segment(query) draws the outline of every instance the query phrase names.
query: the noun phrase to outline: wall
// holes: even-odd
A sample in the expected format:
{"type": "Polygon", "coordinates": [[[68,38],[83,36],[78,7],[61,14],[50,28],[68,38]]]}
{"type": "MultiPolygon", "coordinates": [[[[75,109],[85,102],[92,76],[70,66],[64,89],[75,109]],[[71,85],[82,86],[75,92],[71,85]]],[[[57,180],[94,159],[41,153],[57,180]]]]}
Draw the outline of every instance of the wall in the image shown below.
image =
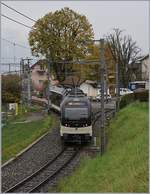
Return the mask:
{"type": "Polygon", "coordinates": [[[142,80],[148,80],[149,78],[149,57],[147,58],[142,61],[142,80]]]}
{"type": "Polygon", "coordinates": [[[38,91],[42,91],[43,89],[43,83],[46,79],[47,81],[47,75],[46,71],[44,71],[40,70],[40,65],[37,65],[33,67],[32,71],[31,76],[33,87],[34,89],[38,91]],[[38,81],[41,80],[41,83],[38,81]]]}
{"type": "Polygon", "coordinates": [[[80,89],[84,91],[83,92],[87,94],[87,96],[96,97],[98,93],[98,89],[93,87],[92,85],[86,83],[82,83],[80,86],[80,89]]]}

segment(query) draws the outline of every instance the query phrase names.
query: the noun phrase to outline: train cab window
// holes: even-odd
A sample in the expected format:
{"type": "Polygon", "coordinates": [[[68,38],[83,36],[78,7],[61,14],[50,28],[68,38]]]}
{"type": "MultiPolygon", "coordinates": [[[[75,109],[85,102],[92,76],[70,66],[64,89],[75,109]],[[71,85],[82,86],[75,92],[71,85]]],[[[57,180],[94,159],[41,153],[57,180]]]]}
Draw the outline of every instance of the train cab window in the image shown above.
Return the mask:
{"type": "Polygon", "coordinates": [[[62,95],[57,93],[51,92],[51,97],[50,95],[51,101],[52,103],[56,105],[60,106],[60,104],[62,100],[62,95]]]}
{"type": "Polygon", "coordinates": [[[65,118],[67,119],[74,120],[78,120],[84,118],[88,118],[88,108],[65,108],[65,118]]]}

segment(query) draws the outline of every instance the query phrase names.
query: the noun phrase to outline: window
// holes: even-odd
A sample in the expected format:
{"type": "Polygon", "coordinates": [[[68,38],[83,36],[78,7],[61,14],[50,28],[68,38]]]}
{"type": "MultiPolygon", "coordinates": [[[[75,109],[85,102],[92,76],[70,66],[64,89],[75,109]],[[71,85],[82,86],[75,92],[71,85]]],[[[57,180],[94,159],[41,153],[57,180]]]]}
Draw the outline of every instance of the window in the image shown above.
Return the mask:
{"type": "Polygon", "coordinates": [[[62,98],[63,96],[62,95],[51,91],[51,96],[50,97],[52,104],[59,106],[60,106],[61,100],[62,102],[62,98]]]}
{"type": "Polygon", "coordinates": [[[65,108],[65,117],[66,119],[75,120],[79,120],[83,118],[88,118],[88,108],[65,108]]]}

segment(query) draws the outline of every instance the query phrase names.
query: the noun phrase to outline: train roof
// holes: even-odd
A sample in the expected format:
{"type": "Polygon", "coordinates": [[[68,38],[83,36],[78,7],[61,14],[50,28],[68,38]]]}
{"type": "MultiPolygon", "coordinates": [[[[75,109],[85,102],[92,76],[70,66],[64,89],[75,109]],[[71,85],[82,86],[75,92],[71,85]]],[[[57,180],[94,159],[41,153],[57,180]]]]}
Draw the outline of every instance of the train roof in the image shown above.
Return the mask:
{"type": "Polygon", "coordinates": [[[54,92],[63,96],[76,97],[86,97],[86,96],[82,90],[78,88],[74,88],[66,89],[64,87],[60,86],[61,87],[55,86],[50,86],[50,91],[53,92],[54,92]]]}
{"type": "Polygon", "coordinates": [[[65,88],[56,86],[50,86],[50,91],[53,92],[63,95],[64,95],[68,92],[67,91],[65,88]]]}
{"type": "Polygon", "coordinates": [[[74,88],[70,90],[68,95],[71,96],[85,96],[84,92],[80,89],[78,88],[74,88]]]}

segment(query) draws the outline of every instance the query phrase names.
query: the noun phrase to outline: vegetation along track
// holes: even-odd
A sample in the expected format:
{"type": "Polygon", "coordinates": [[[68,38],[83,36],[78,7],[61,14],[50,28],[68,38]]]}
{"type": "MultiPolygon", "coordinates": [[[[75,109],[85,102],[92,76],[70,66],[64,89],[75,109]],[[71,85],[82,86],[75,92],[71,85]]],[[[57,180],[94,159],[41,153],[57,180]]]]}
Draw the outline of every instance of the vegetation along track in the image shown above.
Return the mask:
{"type": "Polygon", "coordinates": [[[62,151],[52,160],[43,165],[42,167],[35,172],[18,183],[12,187],[5,191],[5,193],[9,193],[11,192],[16,193],[20,192],[25,193],[30,193],[35,192],[43,186],[49,181],[54,178],[57,174],[71,162],[78,152],[79,152],[80,148],[70,147],[64,147],[62,151]]]}
{"type": "MultiPolygon", "coordinates": [[[[93,116],[93,120],[92,125],[95,125],[96,121],[101,117],[101,111],[96,111],[98,112],[95,112],[93,116]]],[[[112,109],[107,109],[106,111],[105,109],[106,120],[109,119],[113,116],[114,112],[114,110],[112,109]]]]}

